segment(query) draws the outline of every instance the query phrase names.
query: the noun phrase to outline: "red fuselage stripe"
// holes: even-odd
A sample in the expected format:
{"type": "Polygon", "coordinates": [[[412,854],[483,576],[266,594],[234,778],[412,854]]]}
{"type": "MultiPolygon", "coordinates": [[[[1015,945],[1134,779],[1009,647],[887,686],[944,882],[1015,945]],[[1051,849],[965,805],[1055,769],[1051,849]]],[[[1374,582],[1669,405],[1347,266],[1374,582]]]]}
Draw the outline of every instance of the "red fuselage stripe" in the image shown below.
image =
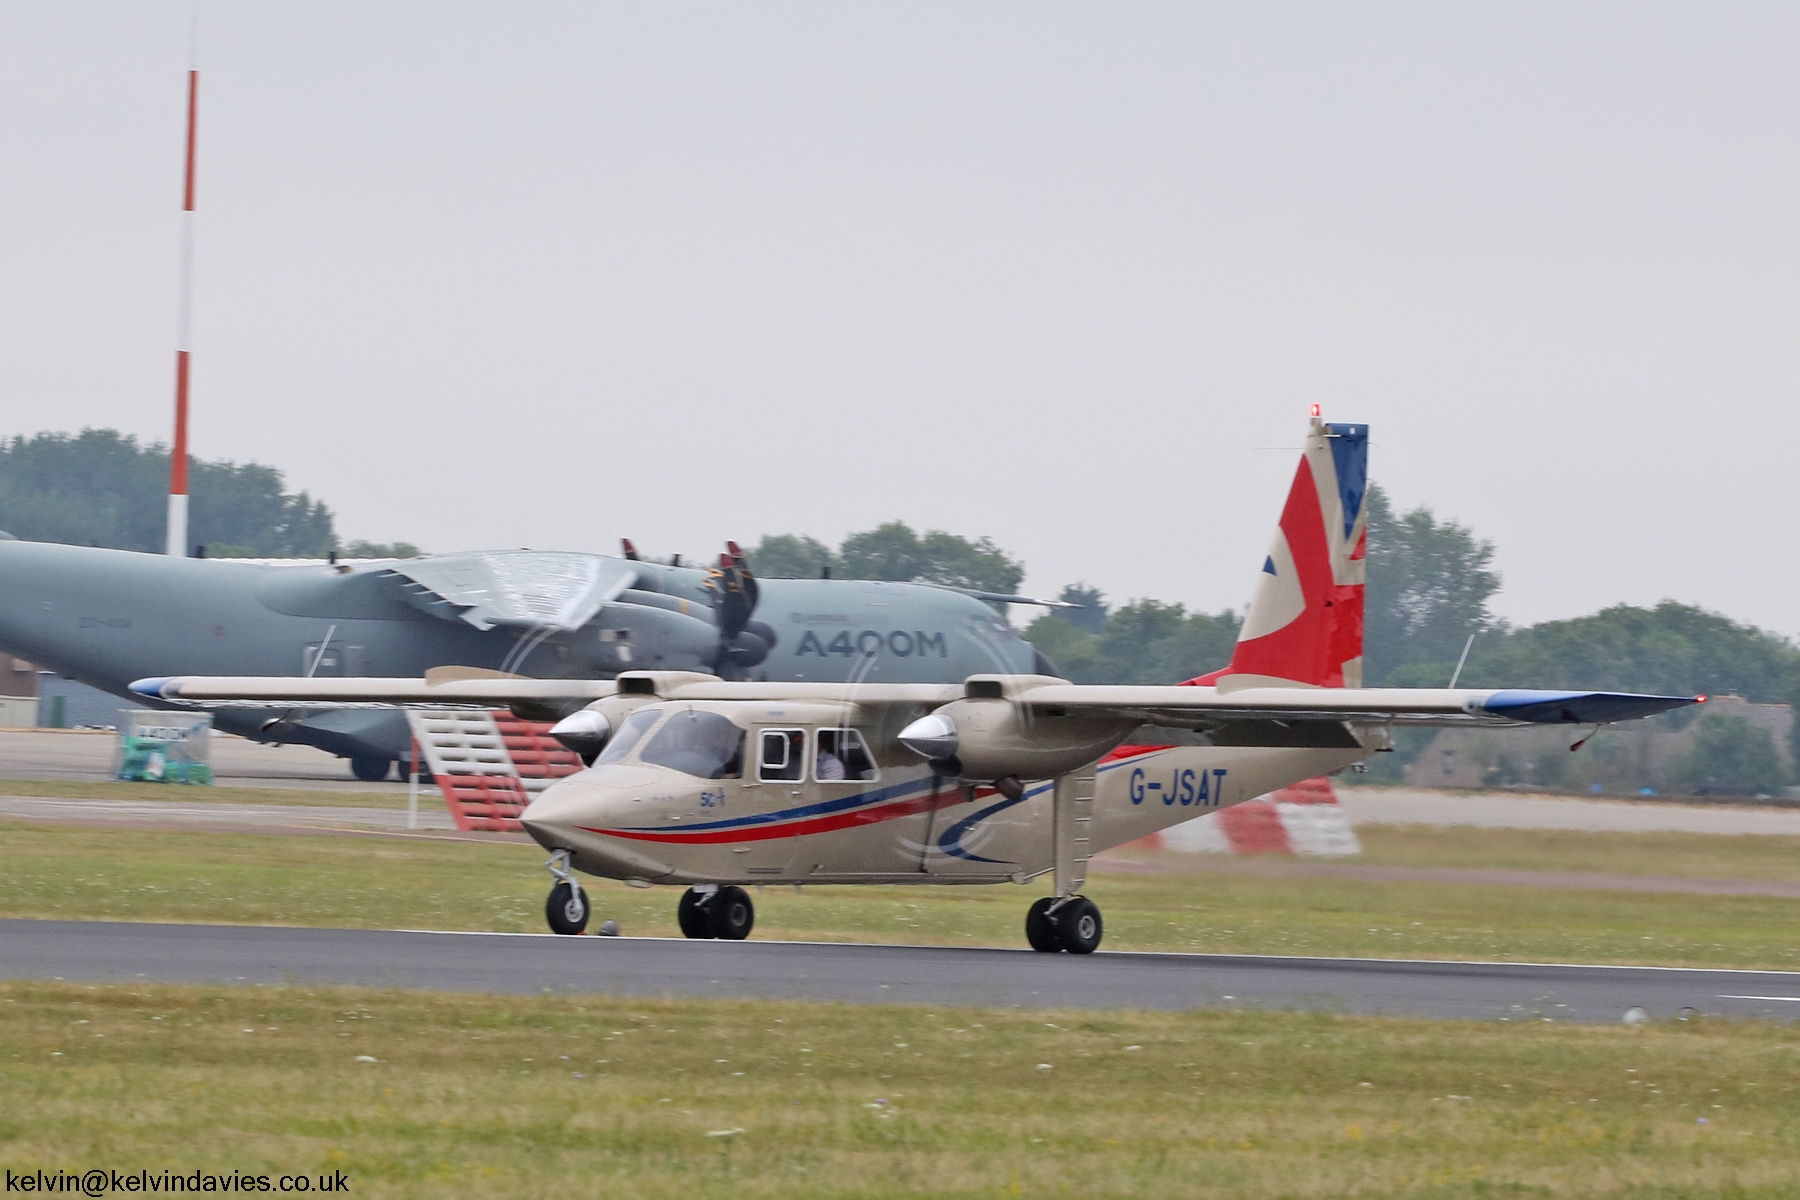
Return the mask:
{"type": "MultiPolygon", "coordinates": [[[[873,824],[963,803],[964,798],[959,790],[952,789],[887,805],[868,808],[783,825],[759,826],[692,833],[679,831],[661,832],[629,831],[582,827],[584,831],[624,839],[653,842],[696,845],[767,840],[827,832],[873,824]]],[[[977,790],[977,797],[993,794],[992,789],[983,788],[977,790]]]]}

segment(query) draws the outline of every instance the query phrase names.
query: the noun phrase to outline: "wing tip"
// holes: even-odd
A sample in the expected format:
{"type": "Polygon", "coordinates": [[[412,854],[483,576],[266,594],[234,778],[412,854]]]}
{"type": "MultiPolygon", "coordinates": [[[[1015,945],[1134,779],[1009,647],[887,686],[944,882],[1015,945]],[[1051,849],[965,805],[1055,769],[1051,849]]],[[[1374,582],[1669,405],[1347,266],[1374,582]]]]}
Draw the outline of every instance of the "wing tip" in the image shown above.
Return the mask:
{"type": "Polygon", "coordinates": [[[1707,696],[1676,696],[1618,692],[1506,689],[1490,694],[1478,707],[1488,715],[1535,724],[1585,724],[1644,718],[1689,705],[1706,703],[1707,696]]]}

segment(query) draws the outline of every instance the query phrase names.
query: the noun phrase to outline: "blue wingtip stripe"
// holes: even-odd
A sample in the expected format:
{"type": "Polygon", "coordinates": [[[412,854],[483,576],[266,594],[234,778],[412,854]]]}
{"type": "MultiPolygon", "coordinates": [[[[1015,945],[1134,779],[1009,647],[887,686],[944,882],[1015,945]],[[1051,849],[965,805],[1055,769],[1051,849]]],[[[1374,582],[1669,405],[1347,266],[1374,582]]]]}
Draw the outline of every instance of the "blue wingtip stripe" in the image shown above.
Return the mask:
{"type": "Polygon", "coordinates": [[[1602,723],[1646,717],[1695,703],[1694,697],[1622,693],[1511,689],[1495,692],[1481,702],[1481,710],[1493,716],[1533,723],[1602,723]]]}

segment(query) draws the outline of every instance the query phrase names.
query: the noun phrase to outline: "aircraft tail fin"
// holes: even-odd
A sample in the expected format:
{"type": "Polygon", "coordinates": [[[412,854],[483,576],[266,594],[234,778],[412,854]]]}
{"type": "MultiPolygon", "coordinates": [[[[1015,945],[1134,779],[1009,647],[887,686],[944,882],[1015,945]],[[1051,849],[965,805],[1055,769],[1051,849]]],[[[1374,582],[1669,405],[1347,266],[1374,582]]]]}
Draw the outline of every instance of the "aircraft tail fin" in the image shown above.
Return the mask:
{"type": "Polygon", "coordinates": [[[1357,687],[1361,686],[1365,573],[1368,425],[1326,424],[1318,415],[1313,416],[1303,453],[1229,666],[1188,682],[1228,690],[1257,686],[1357,687]]]}

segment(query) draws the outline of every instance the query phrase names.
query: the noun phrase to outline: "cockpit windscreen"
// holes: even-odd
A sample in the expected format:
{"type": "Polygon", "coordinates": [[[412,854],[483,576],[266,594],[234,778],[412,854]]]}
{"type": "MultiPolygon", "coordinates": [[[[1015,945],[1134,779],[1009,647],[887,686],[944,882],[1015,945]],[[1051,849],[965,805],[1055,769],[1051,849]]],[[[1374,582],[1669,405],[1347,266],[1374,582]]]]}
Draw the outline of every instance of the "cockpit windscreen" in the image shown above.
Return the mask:
{"type": "Polygon", "coordinates": [[[662,766],[705,779],[740,778],[743,770],[744,730],[718,713],[690,710],[677,712],[650,740],[639,757],[641,762],[662,766]]]}
{"type": "Polygon", "coordinates": [[[596,766],[622,761],[631,753],[643,736],[663,715],[662,711],[647,707],[634,713],[623,723],[618,733],[611,738],[595,761],[596,766]]]}

